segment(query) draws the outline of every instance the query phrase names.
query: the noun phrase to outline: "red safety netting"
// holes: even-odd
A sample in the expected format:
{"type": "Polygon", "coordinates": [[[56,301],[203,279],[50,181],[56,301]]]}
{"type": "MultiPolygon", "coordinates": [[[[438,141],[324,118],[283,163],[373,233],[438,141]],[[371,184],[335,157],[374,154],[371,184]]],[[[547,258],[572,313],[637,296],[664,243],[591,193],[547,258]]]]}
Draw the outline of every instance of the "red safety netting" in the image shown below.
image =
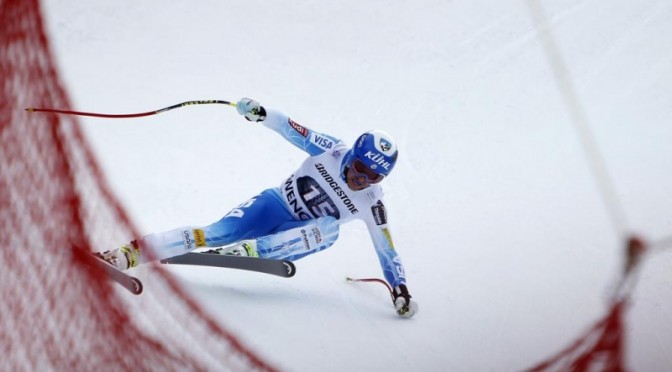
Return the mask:
{"type": "Polygon", "coordinates": [[[27,113],[24,108],[33,106],[69,108],[68,96],[58,78],[40,11],[40,4],[34,0],[0,1],[0,71],[2,90],[0,109],[0,230],[3,242],[0,252],[0,370],[236,370],[273,369],[217,323],[189,296],[171,276],[159,268],[152,268],[153,281],[142,296],[133,296],[106,279],[101,272],[86,267],[81,257],[88,255],[94,245],[124,242],[139,235],[120,204],[110,192],[74,117],[27,113]]]}
{"type": "Polygon", "coordinates": [[[530,372],[553,371],[592,371],[621,372],[627,370],[625,366],[625,322],[624,318],[633,286],[631,278],[640,261],[642,256],[646,250],[646,246],[641,239],[633,237],[627,241],[625,253],[625,266],[619,290],[613,297],[609,305],[609,310],[605,317],[594,324],[589,330],[570,345],[552,357],[529,369],[530,372]]]}

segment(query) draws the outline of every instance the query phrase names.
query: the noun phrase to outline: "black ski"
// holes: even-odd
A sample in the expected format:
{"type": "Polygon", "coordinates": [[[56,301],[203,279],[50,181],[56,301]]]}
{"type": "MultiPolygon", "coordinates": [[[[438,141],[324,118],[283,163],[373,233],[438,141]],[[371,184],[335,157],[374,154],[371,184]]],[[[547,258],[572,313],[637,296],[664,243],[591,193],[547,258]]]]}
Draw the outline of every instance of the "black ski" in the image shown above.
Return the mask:
{"type": "Polygon", "coordinates": [[[102,259],[94,254],[92,260],[90,260],[95,266],[103,270],[107,274],[108,278],[118,283],[133,294],[138,295],[142,293],[143,289],[142,282],[138,279],[123,272],[102,259]]]}
{"type": "Polygon", "coordinates": [[[194,265],[218,267],[238,269],[263,273],[289,278],[295,275],[295,266],[291,261],[239,256],[191,252],[183,255],[177,256],[159,261],[164,264],[171,264],[194,265]]]}

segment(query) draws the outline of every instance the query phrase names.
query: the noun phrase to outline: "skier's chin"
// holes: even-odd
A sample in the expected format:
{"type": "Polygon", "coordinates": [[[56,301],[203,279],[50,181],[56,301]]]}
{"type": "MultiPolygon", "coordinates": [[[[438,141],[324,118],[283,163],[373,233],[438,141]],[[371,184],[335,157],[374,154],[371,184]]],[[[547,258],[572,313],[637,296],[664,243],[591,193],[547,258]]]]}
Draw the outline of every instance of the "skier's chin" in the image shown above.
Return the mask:
{"type": "Polygon", "coordinates": [[[367,185],[357,185],[353,180],[349,179],[348,178],[347,186],[348,184],[348,188],[352,191],[360,191],[365,189],[369,186],[367,185]]]}

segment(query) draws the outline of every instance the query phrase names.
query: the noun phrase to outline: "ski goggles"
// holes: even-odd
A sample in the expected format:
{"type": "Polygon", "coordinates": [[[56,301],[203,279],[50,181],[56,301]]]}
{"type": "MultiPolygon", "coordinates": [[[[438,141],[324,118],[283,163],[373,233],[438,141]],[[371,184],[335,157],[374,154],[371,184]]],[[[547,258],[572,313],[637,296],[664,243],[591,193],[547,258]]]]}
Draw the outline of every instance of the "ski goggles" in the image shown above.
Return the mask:
{"type": "Polygon", "coordinates": [[[355,158],[352,164],[352,168],[354,175],[354,179],[355,183],[359,186],[367,186],[371,184],[376,184],[382,181],[385,176],[381,174],[375,172],[370,169],[359,159],[355,158]]]}

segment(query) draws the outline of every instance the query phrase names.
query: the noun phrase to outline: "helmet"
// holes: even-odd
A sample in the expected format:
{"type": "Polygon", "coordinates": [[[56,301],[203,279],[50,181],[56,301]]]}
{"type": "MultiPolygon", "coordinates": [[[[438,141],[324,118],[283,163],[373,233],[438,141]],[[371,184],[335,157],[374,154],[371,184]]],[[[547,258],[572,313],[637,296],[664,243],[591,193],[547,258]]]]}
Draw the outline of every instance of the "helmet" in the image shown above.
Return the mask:
{"type": "Polygon", "coordinates": [[[396,164],[398,153],[397,147],[395,142],[389,134],[379,130],[372,130],[364,133],[357,139],[354,146],[346,153],[342,166],[342,172],[346,167],[350,167],[354,160],[358,159],[374,172],[384,176],[388,176],[396,164]]]}

